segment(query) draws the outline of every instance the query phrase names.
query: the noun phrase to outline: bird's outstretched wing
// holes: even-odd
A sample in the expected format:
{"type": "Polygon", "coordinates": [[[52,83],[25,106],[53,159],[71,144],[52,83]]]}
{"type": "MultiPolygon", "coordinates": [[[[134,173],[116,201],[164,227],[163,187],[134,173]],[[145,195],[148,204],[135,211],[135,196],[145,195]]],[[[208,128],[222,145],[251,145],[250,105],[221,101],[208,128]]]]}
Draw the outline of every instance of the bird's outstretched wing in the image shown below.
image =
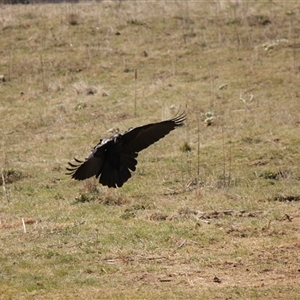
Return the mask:
{"type": "Polygon", "coordinates": [[[67,169],[68,172],[67,175],[71,175],[73,179],[79,180],[83,180],[94,176],[98,177],[101,171],[104,160],[104,146],[100,142],[92,151],[90,155],[84,160],[86,161],[81,161],[75,158],[74,157],[75,163],[68,163],[69,167],[67,169]]]}
{"type": "Polygon", "coordinates": [[[138,152],[148,147],[152,144],[156,142],[168,134],[177,127],[183,125],[186,118],[186,113],[182,113],[172,118],[172,119],[160,122],[148,124],[146,125],[130,129],[124,133],[122,138],[123,144],[123,151],[128,153],[133,152],[138,152]]]}

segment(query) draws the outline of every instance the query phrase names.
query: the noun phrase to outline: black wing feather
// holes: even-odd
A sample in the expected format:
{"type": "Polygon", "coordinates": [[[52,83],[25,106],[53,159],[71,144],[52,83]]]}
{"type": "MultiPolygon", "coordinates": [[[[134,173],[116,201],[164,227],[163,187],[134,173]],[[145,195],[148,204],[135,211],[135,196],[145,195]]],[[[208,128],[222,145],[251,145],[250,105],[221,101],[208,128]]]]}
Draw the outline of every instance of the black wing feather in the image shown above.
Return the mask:
{"type": "Polygon", "coordinates": [[[123,138],[123,152],[138,152],[148,147],[152,144],[156,142],[168,134],[177,127],[183,125],[187,114],[183,113],[169,120],[164,121],[156,123],[153,123],[131,129],[124,133],[123,138]]]}
{"type": "Polygon", "coordinates": [[[99,172],[101,168],[102,161],[101,158],[93,156],[93,157],[87,159],[83,162],[79,162],[78,160],[76,161],[80,164],[76,165],[71,163],[69,163],[69,167],[66,169],[70,172],[66,175],[71,175],[73,179],[80,180],[84,180],[93,176],[96,176],[99,172]]]}
{"type": "Polygon", "coordinates": [[[67,175],[71,175],[73,179],[80,180],[84,180],[93,176],[94,176],[98,177],[101,171],[104,159],[104,147],[103,147],[100,142],[93,150],[89,156],[89,157],[84,160],[86,161],[81,161],[75,158],[74,159],[77,164],[72,163],[68,163],[70,167],[67,168],[68,171],[67,175]]]}

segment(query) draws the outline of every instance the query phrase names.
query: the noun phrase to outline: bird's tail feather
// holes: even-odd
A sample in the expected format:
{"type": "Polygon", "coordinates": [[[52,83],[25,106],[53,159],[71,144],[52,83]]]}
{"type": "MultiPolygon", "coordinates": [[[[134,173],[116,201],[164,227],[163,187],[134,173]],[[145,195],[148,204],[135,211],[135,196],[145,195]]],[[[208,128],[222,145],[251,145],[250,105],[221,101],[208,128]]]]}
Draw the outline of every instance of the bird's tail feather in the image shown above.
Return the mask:
{"type": "Polygon", "coordinates": [[[100,183],[109,187],[114,187],[112,188],[121,187],[131,176],[130,170],[135,172],[137,162],[136,158],[138,154],[134,153],[132,154],[121,154],[118,162],[117,165],[115,160],[113,163],[108,162],[110,161],[105,161],[102,168],[99,180],[100,183]]]}

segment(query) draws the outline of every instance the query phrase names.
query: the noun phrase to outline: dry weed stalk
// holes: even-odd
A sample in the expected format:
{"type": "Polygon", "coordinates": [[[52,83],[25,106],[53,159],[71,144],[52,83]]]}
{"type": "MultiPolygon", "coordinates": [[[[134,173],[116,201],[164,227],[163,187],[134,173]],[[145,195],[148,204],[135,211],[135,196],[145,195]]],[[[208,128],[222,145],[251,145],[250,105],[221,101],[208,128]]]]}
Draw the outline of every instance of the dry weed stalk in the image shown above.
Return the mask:
{"type": "Polygon", "coordinates": [[[2,167],[1,177],[2,175],[2,185],[4,193],[6,197],[7,202],[10,203],[10,201],[9,194],[6,188],[5,179],[4,171],[2,167]]]}
{"type": "Polygon", "coordinates": [[[138,116],[137,115],[137,70],[135,67],[135,90],[134,105],[134,117],[138,116]]]}
{"type": "Polygon", "coordinates": [[[197,123],[197,183],[198,185],[200,174],[200,126],[199,113],[196,113],[197,123]]]}
{"type": "Polygon", "coordinates": [[[223,119],[221,123],[222,142],[222,150],[223,168],[223,188],[229,187],[231,182],[231,178],[232,160],[231,153],[232,149],[231,148],[231,143],[229,147],[228,170],[226,167],[226,162],[225,143],[225,137],[224,122],[224,118],[221,119],[223,119]]]}
{"type": "Polygon", "coordinates": [[[11,81],[12,71],[12,49],[9,53],[9,67],[8,74],[9,72],[8,76],[8,80],[9,82],[11,81]]]}
{"type": "Polygon", "coordinates": [[[40,60],[41,64],[42,78],[43,91],[46,92],[47,90],[47,88],[45,78],[45,68],[43,58],[43,57],[41,54],[40,60]]]}
{"type": "Polygon", "coordinates": [[[27,231],[26,229],[26,225],[24,219],[24,218],[20,219],[22,220],[22,225],[24,233],[28,232],[27,231]]]}

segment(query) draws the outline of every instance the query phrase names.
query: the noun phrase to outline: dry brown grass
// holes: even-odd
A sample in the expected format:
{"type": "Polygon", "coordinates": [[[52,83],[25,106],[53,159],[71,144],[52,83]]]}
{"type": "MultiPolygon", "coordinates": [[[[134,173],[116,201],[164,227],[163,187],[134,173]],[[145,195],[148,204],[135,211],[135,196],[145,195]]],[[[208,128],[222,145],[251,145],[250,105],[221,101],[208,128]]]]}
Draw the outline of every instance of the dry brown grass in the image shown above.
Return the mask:
{"type": "Polygon", "coordinates": [[[251,2],[241,1],[193,2],[189,1],[105,2],[98,3],[66,4],[52,5],[0,6],[0,75],[4,75],[0,83],[1,170],[6,184],[1,193],[0,299],[297,299],[300,292],[299,283],[300,216],[299,211],[300,146],[299,139],[299,58],[300,8],[298,2],[251,2]],[[118,128],[123,131],[130,127],[170,117],[187,105],[188,123],[140,154],[137,170],[122,189],[110,191],[100,186],[94,179],[84,182],[75,182],[64,175],[66,163],[75,156],[82,160],[99,140],[118,128]]]}

